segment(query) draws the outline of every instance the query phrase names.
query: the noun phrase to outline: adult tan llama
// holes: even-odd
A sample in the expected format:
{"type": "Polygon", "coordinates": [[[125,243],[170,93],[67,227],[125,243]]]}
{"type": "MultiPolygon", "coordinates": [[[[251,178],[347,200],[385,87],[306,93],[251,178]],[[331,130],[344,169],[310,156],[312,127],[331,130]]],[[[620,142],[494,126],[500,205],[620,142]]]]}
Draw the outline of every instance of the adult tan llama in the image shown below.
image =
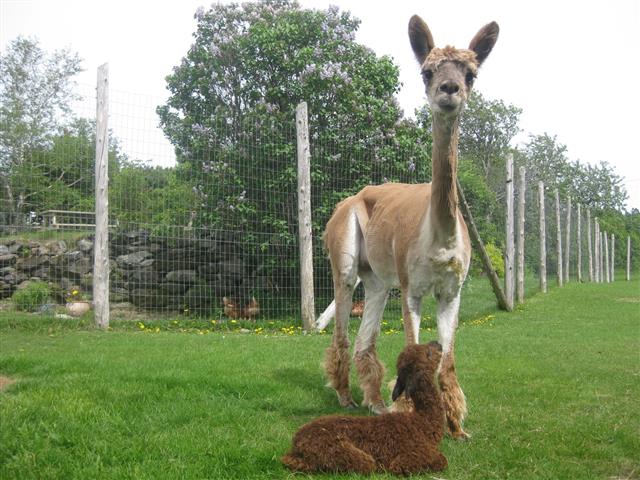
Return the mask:
{"type": "Polygon", "coordinates": [[[324,241],[331,263],[334,287],[336,323],[331,346],[326,349],[325,366],[330,385],[336,390],[341,405],[347,407],[355,406],[349,387],[350,360],[347,327],[354,288],[361,279],[365,289],[365,309],[355,345],[354,360],[364,396],[363,404],[378,414],[388,411],[380,393],[385,368],[378,358],[375,347],[384,308],[390,288],[400,287],[406,344],[418,343],[422,297],[432,292],[437,300],[437,318],[439,341],[444,348],[439,373],[439,381],[449,430],[454,438],[467,438],[461,424],[467,410],[465,398],[457,380],[454,363],[454,334],[457,326],[461,287],[468,271],[471,250],[467,227],[459,210],[456,184],[459,123],[462,108],[468,98],[479,67],[490,53],[498,37],[499,28],[495,22],[487,24],[473,37],[468,49],[457,49],[453,47],[435,48],[431,32],[421,17],[413,16],[409,23],[410,44],[419,63],[433,117],[432,180],[430,184],[409,184],[389,183],[378,186],[369,186],[338,204],[326,227],[324,241]]]}

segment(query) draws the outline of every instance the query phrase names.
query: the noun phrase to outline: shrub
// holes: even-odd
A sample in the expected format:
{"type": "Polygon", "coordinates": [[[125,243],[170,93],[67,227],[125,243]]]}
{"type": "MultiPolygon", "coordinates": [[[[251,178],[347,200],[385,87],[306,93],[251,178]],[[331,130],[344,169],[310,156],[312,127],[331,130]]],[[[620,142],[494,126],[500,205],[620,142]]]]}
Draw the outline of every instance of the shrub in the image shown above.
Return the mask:
{"type": "MultiPolygon", "coordinates": [[[[489,242],[484,246],[490,259],[493,267],[499,277],[503,278],[505,273],[504,266],[504,259],[501,250],[493,243],[489,242]]],[[[479,275],[483,273],[483,268],[481,259],[479,254],[474,253],[471,269],[472,274],[479,275]]]]}
{"type": "Polygon", "coordinates": [[[38,281],[29,283],[23,288],[16,291],[12,296],[12,300],[17,310],[23,311],[34,312],[47,300],[50,294],[50,288],[47,283],[38,281]]]}

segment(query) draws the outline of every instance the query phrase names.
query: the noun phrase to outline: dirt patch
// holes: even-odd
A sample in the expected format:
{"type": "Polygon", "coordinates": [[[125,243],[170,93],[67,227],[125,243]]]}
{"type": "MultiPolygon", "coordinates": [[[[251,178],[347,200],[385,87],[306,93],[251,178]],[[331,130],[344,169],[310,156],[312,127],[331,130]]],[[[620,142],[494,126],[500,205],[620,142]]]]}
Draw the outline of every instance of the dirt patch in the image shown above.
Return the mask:
{"type": "Polygon", "coordinates": [[[14,379],[7,377],[3,375],[0,375],[0,392],[1,392],[7,389],[8,387],[16,382],[14,379]]]}

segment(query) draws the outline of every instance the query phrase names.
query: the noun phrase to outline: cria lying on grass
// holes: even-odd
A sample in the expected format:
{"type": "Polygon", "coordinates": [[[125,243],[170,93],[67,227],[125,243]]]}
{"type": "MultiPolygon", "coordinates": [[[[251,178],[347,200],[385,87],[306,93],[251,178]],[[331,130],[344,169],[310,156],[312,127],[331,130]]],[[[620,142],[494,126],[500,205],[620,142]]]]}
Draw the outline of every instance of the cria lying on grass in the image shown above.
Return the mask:
{"type": "Polygon", "coordinates": [[[354,472],[368,474],[378,470],[405,475],[428,471],[440,471],[447,467],[447,458],[438,450],[438,445],[444,435],[444,408],[435,377],[442,354],[442,346],[435,341],[425,345],[411,345],[405,348],[398,358],[397,365],[398,377],[393,393],[394,401],[404,392],[414,403],[414,412],[388,413],[375,417],[324,416],[303,426],[295,435],[291,451],[281,459],[290,470],[305,472],[354,472]]]}

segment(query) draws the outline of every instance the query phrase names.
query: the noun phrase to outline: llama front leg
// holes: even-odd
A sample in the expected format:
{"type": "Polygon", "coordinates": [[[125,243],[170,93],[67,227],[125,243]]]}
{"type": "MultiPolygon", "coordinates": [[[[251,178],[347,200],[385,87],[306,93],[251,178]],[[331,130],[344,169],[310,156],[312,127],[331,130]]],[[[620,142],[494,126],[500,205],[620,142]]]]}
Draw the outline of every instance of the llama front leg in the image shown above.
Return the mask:
{"type": "Polygon", "coordinates": [[[403,323],[405,336],[405,344],[407,345],[419,343],[419,335],[421,319],[422,300],[421,296],[411,296],[406,289],[402,290],[403,323]]]}
{"type": "Polygon", "coordinates": [[[455,369],[454,352],[454,337],[458,322],[458,314],[460,302],[460,296],[459,292],[452,298],[447,298],[443,295],[438,295],[438,324],[439,340],[444,349],[439,374],[439,382],[448,428],[453,438],[460,439],[470,438],[462,428],[462,422],[467,412],[465,396],[458,382],[455,369]]]}
{"type": "Polygon", "coordinates": [[[355,346],[354,359],[363,394],[363,406],[367,406],[376,414],[386,413],[387,409],[381,394],[381,388],[385,373],[384,366],[378,357],[375,344],[380,331],[380,326],[389,291],[387,287],[371,272],[362,274],[365,290],[365,305],[361,324],[355,346]]]}

